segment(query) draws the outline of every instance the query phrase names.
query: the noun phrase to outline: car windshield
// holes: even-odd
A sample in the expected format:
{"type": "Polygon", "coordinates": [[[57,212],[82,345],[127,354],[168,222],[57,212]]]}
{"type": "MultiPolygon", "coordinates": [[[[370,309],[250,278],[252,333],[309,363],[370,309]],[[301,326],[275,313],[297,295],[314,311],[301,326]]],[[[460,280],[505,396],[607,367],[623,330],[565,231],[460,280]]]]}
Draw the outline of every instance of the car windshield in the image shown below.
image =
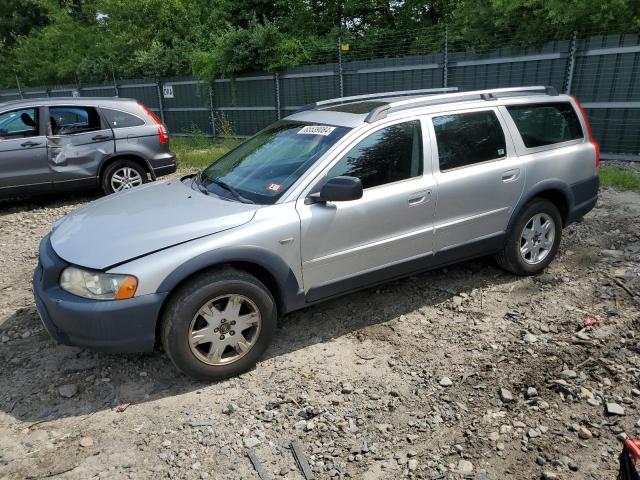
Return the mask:
{"type": "Polygon", "coordinates": [[[290,121],[279,121],[241,144],[204,170],[199,178],[202,186],[208,191],[227,198],[258,204],[273,204],[334,144],[348,132],[350,128],[290,121]]]}

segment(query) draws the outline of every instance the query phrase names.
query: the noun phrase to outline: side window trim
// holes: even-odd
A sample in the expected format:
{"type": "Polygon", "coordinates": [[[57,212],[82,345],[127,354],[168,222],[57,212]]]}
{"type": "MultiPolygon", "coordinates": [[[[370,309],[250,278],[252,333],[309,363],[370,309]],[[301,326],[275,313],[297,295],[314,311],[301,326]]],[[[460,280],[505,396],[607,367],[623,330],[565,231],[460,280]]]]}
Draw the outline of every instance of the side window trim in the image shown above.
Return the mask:
{"type": "Polygon", "coordinates": [[[510,126],[505,118],[500,105],[493,107],[487,107],[470,109],[446,111],[429,114],[425,120],[430,136],[433,140],[431,143],[431,158],[432,162],[431,167],[434,174],[438,173],[444,175],[452,172],[456,172],[468,168],[472,168],[478,165],[483,165],[505,160],[517,153],[515,148],[514,141],[510,126]],[[494,113],[503,132],[505,143],[505,156],[452,168],[444,171],[440,170],[439,154],[435,129],[433,119],[441,116],[490,111],[494,113]]]}
{"type": "Polygon", "coordinates": [[[361,131],[357,136],[349,140],[333,157],[330,161],[325,164],[320,173],[313,178],[308,184],[300,198],[305,198],[308,194],[313,192],[324,182],[329,171],[349,153],[354,148],[367,138],[372,135],[383,129],[397,125],[414,121],[418,121],[420,126],[418,132],[420,136],[421,143],[422,163],[422,174],[417,176],[407,178],[363,189],[365,192],[380,188],[396,185],[403,182],[412,181],[422,179],[431,172],[427,170],[428,166],[426,162],[427,156],[431,157],[431,151],[429,150],[428,139],[431,137],[430,132],[425,136],[425,120],[423,116],[412,116],[399,119],[394,119],[394,121],[374,126],[361,131]]]}

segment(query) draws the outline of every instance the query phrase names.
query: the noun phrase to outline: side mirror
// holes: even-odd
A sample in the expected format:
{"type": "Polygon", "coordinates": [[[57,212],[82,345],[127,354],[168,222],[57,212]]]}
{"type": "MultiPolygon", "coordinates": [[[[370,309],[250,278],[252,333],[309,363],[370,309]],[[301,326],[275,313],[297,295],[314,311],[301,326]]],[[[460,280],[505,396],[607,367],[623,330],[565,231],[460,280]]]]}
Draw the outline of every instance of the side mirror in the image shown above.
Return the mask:
{"type": "Polygon", "coordinates": [[[311,194],[307,199],[305,203],[310,204],[320,202],[335,201],[350,201],[362,198],[363,194],[363,187],[360,179],[356,177],[344,176],[339,176],[330,179],[324,184],[319,193],[311,194]]]}

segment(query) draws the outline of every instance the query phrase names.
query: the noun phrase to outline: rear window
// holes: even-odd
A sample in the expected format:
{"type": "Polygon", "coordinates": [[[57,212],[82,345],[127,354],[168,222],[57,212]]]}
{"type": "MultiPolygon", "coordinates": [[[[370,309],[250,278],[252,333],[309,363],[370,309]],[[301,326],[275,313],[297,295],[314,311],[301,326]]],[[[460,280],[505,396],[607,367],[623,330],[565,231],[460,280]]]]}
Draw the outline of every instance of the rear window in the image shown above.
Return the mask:
{"type": "Polygon", "coordinates": [[[121,111],[104,108],[101,108],[102,111],[108,123],[111,128],[123,128],[141,126],[145,124],[145,121],[138,117],[134,115],[126,113],[121,111]]]}
{"type": "Polygon", "coordinates": [[[437,142],[440,171],[445,171],[474,164],[501,158],[506,155],[505,137],[501,125],[493,111],[474,112],[434,117],[433,122],[437,142]]]}
{"type": "Polygon", "coordinates": [[[539,147],[583,138],[583,132],[577,115],[571,104],[567,102],[560,103],[548,103],[531,105],[509,106],[507,108],[516,125],[527,148],[539,147]]]}

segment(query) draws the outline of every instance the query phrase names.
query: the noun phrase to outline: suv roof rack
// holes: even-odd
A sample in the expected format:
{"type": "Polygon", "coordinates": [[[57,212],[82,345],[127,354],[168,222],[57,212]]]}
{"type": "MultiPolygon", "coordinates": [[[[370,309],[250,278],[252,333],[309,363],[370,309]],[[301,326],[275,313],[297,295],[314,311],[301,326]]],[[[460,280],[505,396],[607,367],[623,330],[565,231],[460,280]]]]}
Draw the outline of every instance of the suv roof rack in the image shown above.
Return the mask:
{"type": "Polygon", "coordinates": [[[516,87],[481,90],[465,92],[448,93],[426,97],[420,97],[407,99],[389,103],[375,108],[369,113],[365,119],[366,122],[371,123],[386,117],[390,113],[418,107],[450,103],[463,102],[478,100],[492,101],[501,97],[518,96],[532,94],[538,94],[552,96],[557,96],[558,93],[554,86],[531,86],[529,87],[516,87]]]}
{"type": "Polygon", "coordinates": [[[442,88],[435,88],[412,90],[407,90],[388,92],[384,92],[336,98],[319,101],[302,106],[298,111],[299,112],[306,111],[333,105],[337,105],[354,102],[358,102],[388,97],[393,97],[419,95],[440,94],[453,93],[458,92],[458,87],[444,87],[442,88]]]}

